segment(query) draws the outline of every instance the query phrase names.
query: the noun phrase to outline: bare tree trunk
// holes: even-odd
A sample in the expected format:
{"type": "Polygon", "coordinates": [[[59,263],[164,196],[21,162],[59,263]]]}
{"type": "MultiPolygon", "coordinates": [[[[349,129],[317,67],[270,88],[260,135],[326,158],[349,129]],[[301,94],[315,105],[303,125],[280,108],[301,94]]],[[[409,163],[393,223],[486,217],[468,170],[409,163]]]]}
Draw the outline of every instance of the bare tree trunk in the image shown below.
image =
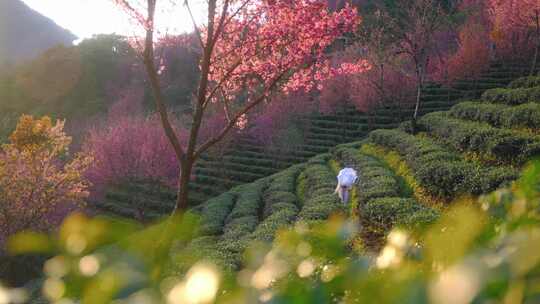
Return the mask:
{"type": "Polygon", "coordinates": [[[173,215],[178,214],[186,210],[189,206],[189,184],[194,163],[192,160],[186,160],[181,167],[181,171],[179,180],[178,184],[177,199],[175,207],[173,211],[173,215]]]}
{"type": "Polygon", "coordinates": [[[204,51],[201,63],[201,75],[193,117],[187,150],[181,162],[181,169],[177,199],[173,215],[186,211],[189,206],[189,183],[194,164],[196,160],[196,151],[197,141],[201,124],[203,119],[204,111],[208,88],[210,67],[214,41],[214,20],[216,9],[216,0],[210,0],[208,3],[208,18],[209,22],[206,43],[203,47],[204,51]]]}
{"type": "Polygon", "coordinates": [[[413,134],[417,133],[417,122],[421,101],[421,97],[423,85],[423,77],[421,69],[421,67],[417,66],[416,70],[417,78],[417,92],[415,110],[413,115],[412,124],[412,130],[413,134]]]}
{"type": "MultiPolygon", "coordinates": [[[[154,32],[153,28],[149,28],[146,32],[145,47],[143,55],[143,59],[154,97],[154,101],[165,133],[175,152],[178,161],[181,165],[181,169],[179,185],[185,185],[179,189],[176,205],[172,213],[176,215],[179,210],[182,211],[184,207],[187,207],[187,183],[183,181],[185,178],[184,170],[189,167],[186,173],[190,174],[193,161],[191,161],[190,150],[186,156],[175,131],[170,122],[164,102],[165,98],[163,94],[154,60],[154,32]]],[[[155,15],[156,4],[156,0],[148,0],[148,20],[149,24],[153,24],[155,15]]],[[[189,174],[186,179],[189,183],[189,174]]]]}
{"type": "Polygon", "coordinates": [[[413,116],[412,123],[412,128],[413,134],[417,133],[417,121],[420,105],[421,100],[421,96],[422,84],[420,83],[418,83],[417,88],[417,93],[415,109],[413,116]]]}

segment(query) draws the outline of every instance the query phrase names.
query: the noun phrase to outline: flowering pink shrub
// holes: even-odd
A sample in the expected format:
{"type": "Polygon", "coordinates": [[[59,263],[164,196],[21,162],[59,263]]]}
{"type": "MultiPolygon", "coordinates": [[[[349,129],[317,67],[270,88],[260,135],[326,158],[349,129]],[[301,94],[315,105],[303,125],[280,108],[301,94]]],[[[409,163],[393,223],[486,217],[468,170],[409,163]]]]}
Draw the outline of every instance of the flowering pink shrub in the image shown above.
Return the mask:
{"type": "Polygon", "coordinates": [[[380,66],[368,64],[364,59],[355,64],[342,64],[338,73],[332,78],[326,80],[320,87],[320,111],[324,113],[332,113],[337,111],[344,105],[351,105],[362,112],[368,112],[374,107],[378,105],[389,104],[404,104],[414,101],[415,83],[413,79],[391,65],[387,65],[382,68],[380,66]]]}
{"type": "Polygon", "coordinates": [[[448,61],[448,79],[451,81],[461,78],[477,79],[489,66],[490,56],[488,32],[482,28],[482,25],[478,24],[467,24],[461,31],[459,35],[460,43],[457,53],[450,57],[448,61]]]}
{"type": "Polygon", "coordinates": [[[527,58],[540,48],[540,23],[538,19],[540,18],[540,2],[537,0],[507,0],[503,1],[497,0],[488,0],[487,5],[489,16],[493,25],[491,36],[496,45],[497,56],[510,59],[515,59],[519,56],[527,58]]]}
{"type": "MultiPolygon", "coordinates": [[[[115,120],[110,119],[103,127],[95,127],[91,129],[84,143],[83,149],[92,153],[95,158],[95,162],[88,172],[88,176],[95,186],[96,193],[99,195],[103,187],[111,183],[141,179],[158,181],[172,186],[177,183],[179,172],[178,162],[175,154],[164,133],[157,116],[145,117],[141,115],[119,117],[115,120]]],[[[187,135],[178,128],[178,134],[187,135]]],[[[185,137],[180,139],[184,141],[185,137]]]]}
{"type": "Polygon", "coordinates": [[[469,15],[466,22],[458,28],[452,30],[448,38],[440,41],[451,40],[456,44],[451,47],[447,47],[441,46],[441,49],[446,50],[446,54],[440,56],[438,61],[431,64],[431,68],[434,70],[432,74],[434,80],[443,84],[450,85],[457,80],[464,79],[474,80],[479,78],[484,71],[489,68],[490,60],[493,55],[491,49],[492,42],[490,36],[492,25],[488,17],[487,4],[485,0],[467,0],[462,2],[459,8],[461,11],[469,15]]]}

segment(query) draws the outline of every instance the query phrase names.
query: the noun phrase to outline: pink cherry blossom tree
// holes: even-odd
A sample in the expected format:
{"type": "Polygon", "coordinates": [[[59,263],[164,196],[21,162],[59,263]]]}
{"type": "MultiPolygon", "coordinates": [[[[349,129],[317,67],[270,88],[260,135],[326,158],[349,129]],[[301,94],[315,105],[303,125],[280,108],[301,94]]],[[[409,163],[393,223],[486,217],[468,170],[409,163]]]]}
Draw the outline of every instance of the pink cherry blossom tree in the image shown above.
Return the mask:
{"type": "Polygon", "coordinates": [[[540,50],[540,1],[536,0],[488,0],[491,15],[494,25],[494,39],[500,42],[505,41],[514,43],[510,48],[515,49],[516,42],[518,38],[522,45],[527,49],[534,49],[533,61],[531,67],[531,75],[535,72],[540,50]],[[532,48],[530,43],[532,40],[532,48]]]}
{"type": "Polygon", "coordinates": [[[443,5],[442,1],[432,0],[413,0],[409,1],[396,1],[393,13],[388,15],[389,30],[393,36],[396,42],[396,55],[402,56],[411,64],[416,83],[416,103],[412,121],[414,131],[421,104],[421,98],[422,90],[427,79],[429,65],[436,55],[437,40],[436,35],[450,26],[451,17],[455,12],[454,7],[448,8],[443,5]]]}
{"type": "Polygon", "coordinates": [[[119,7],[127,12],[147,32],[142,44],[142,56],[154,97],[155,104],[167,137],[173,147],[181,169],[178,185],[178,194],[175,213],[188,209],[189,181],[193,167],[200,155],[219,142],[233,129],[245,122],[250,111],[266,101],[276,92],[285,89],[310,89],[313,85],[313,74],[320,78],[330,69],[324,69],[328,48],[343,34],[353,30],[359,23],[358,11],[350,6],[334,12],[328,11],[326,1],[320,0],[207,0],[207,16],[205,24],[198,24],[193,17],[189,0],[162,2],[168,5],[183,5],[191,15],[202,53],[200,64],[200,78],[197,89],[194,93],[191,127],[187,143],[183,145],[170,122],[162,86],[159,79],[160,66],[155,52],[156,30],[156,10],[161,9],[159,0],[113,0],[119,7]],[[203,124],[210,105],[216,105],[223,108],[224,127],[212,137],[203,141],[199,140],[200,130],[206,128],[203,124]]]}

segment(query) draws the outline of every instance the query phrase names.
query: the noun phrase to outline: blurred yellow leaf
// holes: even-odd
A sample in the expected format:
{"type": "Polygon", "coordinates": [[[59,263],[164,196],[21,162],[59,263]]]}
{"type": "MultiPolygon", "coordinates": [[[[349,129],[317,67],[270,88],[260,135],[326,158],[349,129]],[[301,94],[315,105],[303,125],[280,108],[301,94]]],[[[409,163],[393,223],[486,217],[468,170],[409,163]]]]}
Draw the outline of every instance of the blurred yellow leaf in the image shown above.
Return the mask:
{"type": "Polygon", "coordinates": [[[39,233],[33,232],[21,232],[10,238],[7,244],[7,248],[9,253],[16,255],[20,254],[35,253],[48,253],[54,251],[54,245],[47,235],[39,233]]]}
{"type": "Polygon", "coordinates": [[[446,267],[458,261],[467,251],[481,231],[486,221],[485,215],[477,208],[468,202],[458,202],[456,206],[444,214],[439,221],[428,232],[426,236],[426,251],[428,260],[431,264],[446,267]]]}

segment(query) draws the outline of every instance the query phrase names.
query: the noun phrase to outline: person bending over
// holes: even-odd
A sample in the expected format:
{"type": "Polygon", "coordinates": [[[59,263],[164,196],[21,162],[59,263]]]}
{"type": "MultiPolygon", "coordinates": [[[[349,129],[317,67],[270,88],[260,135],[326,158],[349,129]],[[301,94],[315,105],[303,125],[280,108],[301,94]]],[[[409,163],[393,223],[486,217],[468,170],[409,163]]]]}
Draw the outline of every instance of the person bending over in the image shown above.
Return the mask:
{"type": "Polygon", "coordinates": [[[337,177],[338,183],[334,193],[338,194],[339,197],[344,204],[348,203],[349,199],[349,193],[353,185],[357,182],[358,178],[356,170],[349,168],[343,168],[339,173],[337,177]]]}

